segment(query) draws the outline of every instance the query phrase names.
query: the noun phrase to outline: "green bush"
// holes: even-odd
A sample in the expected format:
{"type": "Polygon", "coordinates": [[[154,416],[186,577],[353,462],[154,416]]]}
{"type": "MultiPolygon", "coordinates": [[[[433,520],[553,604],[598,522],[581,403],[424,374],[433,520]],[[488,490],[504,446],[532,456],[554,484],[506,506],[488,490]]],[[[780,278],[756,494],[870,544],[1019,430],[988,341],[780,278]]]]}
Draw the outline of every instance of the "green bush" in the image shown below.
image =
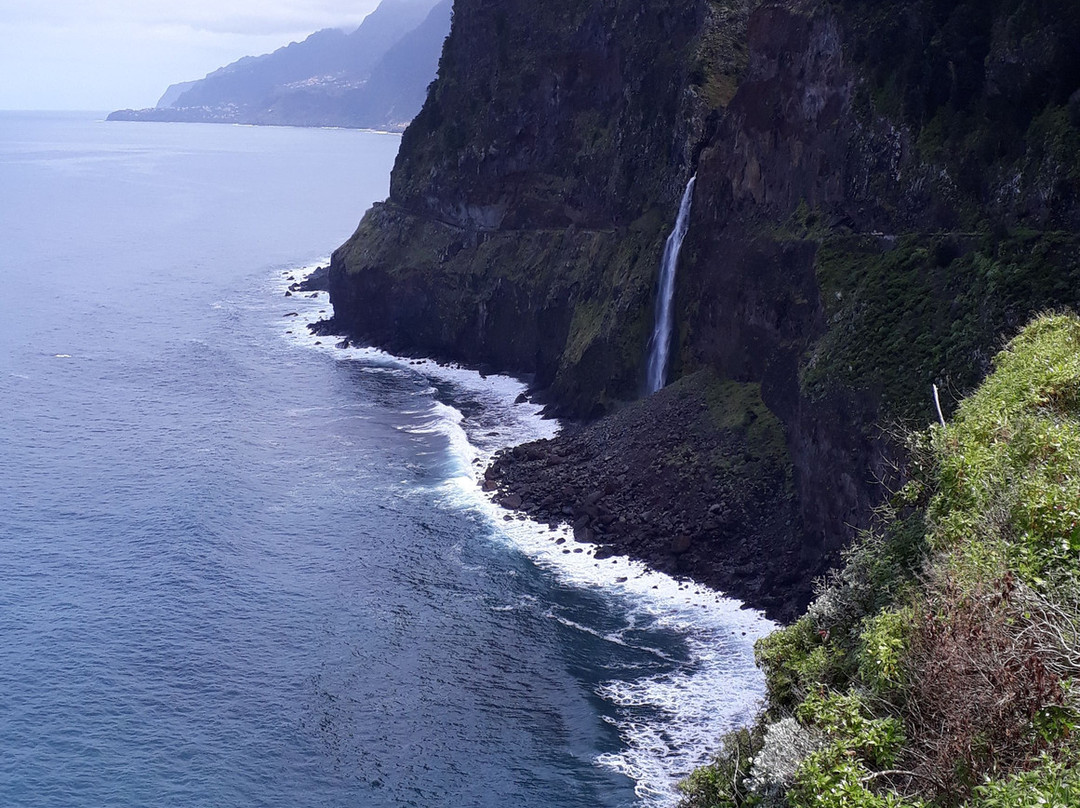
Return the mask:
{"type": "Polygon", "coordinates": [[[755,647],[756,662],[765,674],[771,712],[777,717],[793,709],[812,691],[826,685],[838,684],[839,677],[836,673],[840,655],[838,650],[826,642],[826,634],[818,629],[809,616],[804,616],[795,623],[760,640],[755,647]]]}
{"type": "Polygon", "coordinates": [[[792,808],[917,808],[923,804],[917,801],[907,801],[893,792],[875,792],[867,787],[867,777],[871,776],[862,765],[851,759],[843,748],[835,744],[807,759],[798,773],[795,785],[788,794],[788,801],[792,808]]]}
{"type": "Polygon", "coordinates": [[[927,557],[926,527],[922,511],[910,511],[902,516],[894,510],[884,509],[879,516],[881,524],[861,534],[844,554],[842,567],[826,578],[808,612],[819,630],[826,632],[831,642],[838,644],[849,656],[857,652],[866,619],[887,608],[904,601],[917,586],[917,577],[927,557]]]}
{"type": "Polygon", "coordinates": [[[679,790],[683,796],[680,805],[684,808],[736,808],[745,804],[749,793],[746,783],[754,756],[762,747],[762,736],[760,728],[750,730],[743,728],[726,735],[722,742],[721,750],[710,764],[698,768],[679,784],[679,790]]]}
{"type": "Polygon", "coordinates": [[[941,548],[972,548],[978,553],[980,545],[999,545],[1025,580],[1045,587],[1046,575],[1080,574],[1080,415],[1080,320],[1073,316],[1045,314],[1034,321],[994,359],[994,372],[972,396],[962,402],[951,424],[937,435],[940,470],[938,492],[930,507],[935,545],[941,548]]]}
{"type": "Polygon", "coordinates": [[[847,757],[863,761],[869,765],[881,767],[893,764],[904,742],[903,729],[898,720],[892,717],[880,718],[874,716],[867,706],[862,696],[853,691],[843,693],[817,693],[810,696],[797,708],[796,714],[800,721],[820,729],[831,739],[842,747],[847,757]]]}
{"type": "Polygon", "coordinates": [[[869,787],[876,779],[881,769],[894,764],[904,745],[904,733],[900,722],[892,717],[875,717],[857,692],[813,694],[796,710],[800,721],[814,726],[824,732],[829,740],[827,745],[807,757],[800,766],[788,798],[794,808],[897,808],[911,804],[890,791],[876,792],[869,787]]]}
{"type": "Polygon", "coordinates": [[[1044,756],[1036,769],[1015,774],[1005,779],[989,782],[976,788],[975,797],[969,804],[969,808],[1074,808],[1080,804],[1080,769],[1044,756]]]}
{"type": "Polygon", "coordinates": [[[901,691],[904,685],[904,663],[913,616],[909,609],[895,611],[887,610],[867,619],[861,638],[858,666],[861,681],[879,696],[887,697],[901,691]]]}

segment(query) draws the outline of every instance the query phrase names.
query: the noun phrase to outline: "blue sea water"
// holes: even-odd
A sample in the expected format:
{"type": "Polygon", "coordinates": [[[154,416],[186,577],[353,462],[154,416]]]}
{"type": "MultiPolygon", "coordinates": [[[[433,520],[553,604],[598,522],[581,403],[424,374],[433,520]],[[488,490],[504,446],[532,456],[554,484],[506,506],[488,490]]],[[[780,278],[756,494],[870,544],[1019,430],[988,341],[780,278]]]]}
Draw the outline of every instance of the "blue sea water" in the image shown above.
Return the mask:
{"type": "Polygon", "coordinates": [[[750,645],[770,624],[733,602],[618,560],[599,561],[543,528],[507,518],[481,494],[475,481],[487,456],[502,445],[555,432],[530,404],[515,404],[520,382],[354,348],[343,350],[308,334],[303,324],[329,313],[326,295],[284,297],[285,288],[348,236],[368,204],[386,196],[397,136],[352,131],[175,124],[105,123],[96,115],[0,113],[0,804],[14,806],[546,806],[673,805],[675,781],[706,756],[721,732],[752,715],[761,687],[750,645]]]}

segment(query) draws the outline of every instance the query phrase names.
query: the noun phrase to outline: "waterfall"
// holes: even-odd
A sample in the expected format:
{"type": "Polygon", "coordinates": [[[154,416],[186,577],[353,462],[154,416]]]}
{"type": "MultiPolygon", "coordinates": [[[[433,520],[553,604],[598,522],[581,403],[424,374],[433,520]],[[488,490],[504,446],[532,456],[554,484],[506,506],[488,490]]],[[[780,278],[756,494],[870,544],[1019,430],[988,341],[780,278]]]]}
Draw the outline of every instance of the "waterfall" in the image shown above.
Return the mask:
{"type": "Polygon", "coordinates": [[[661,264],[654,330],[649,342],[649,352],[647,370],[646,393],[651,394],[664,387],[672,329],[672,305],[674,293],[676,267],[682,243],[688,229],[693,190],[696,179],[696,175],[689,180],[682,197],[674,229],[668,237],[664,250],[661,264]]]}

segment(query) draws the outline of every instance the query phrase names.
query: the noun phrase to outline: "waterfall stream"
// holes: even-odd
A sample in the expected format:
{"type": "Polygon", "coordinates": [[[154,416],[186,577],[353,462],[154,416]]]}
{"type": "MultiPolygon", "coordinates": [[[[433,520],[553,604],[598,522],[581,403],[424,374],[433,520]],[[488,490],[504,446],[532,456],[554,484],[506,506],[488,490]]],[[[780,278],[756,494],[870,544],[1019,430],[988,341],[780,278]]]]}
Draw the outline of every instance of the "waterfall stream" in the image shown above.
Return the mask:
{"type": "Polygon", "coordinates": [[[672,305],[674,293],[676,268],[681,247],[689,226],[689,218],[696,175],[689,180],[682,197],[674,229],[668,237],[664,250],[661,265],[654,330],[649,342],[646,388],[646,393],[652,394],[664,387],[672,329],[672,305]]]}

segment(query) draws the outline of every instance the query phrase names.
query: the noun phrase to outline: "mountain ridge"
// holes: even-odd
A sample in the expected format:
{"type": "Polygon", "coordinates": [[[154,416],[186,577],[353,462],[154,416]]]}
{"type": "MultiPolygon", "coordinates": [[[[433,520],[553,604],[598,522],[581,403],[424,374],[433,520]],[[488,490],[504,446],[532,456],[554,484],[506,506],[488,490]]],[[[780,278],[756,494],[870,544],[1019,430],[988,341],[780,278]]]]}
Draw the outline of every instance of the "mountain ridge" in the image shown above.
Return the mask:
{"type": "Polygon", "coordinates": [[[336,29],[323,29],[266,55],[244,57],[197,80],[170,85],[154,108],[142,110],[119,110],[109,115],[109,120],[207,122],[309,126],[334,126],[401,131],[420,108],[428,83],[434,78],[442,39],[449,28],[451,0],[383,0],[358,28],[349,33],[336,29]]]}

